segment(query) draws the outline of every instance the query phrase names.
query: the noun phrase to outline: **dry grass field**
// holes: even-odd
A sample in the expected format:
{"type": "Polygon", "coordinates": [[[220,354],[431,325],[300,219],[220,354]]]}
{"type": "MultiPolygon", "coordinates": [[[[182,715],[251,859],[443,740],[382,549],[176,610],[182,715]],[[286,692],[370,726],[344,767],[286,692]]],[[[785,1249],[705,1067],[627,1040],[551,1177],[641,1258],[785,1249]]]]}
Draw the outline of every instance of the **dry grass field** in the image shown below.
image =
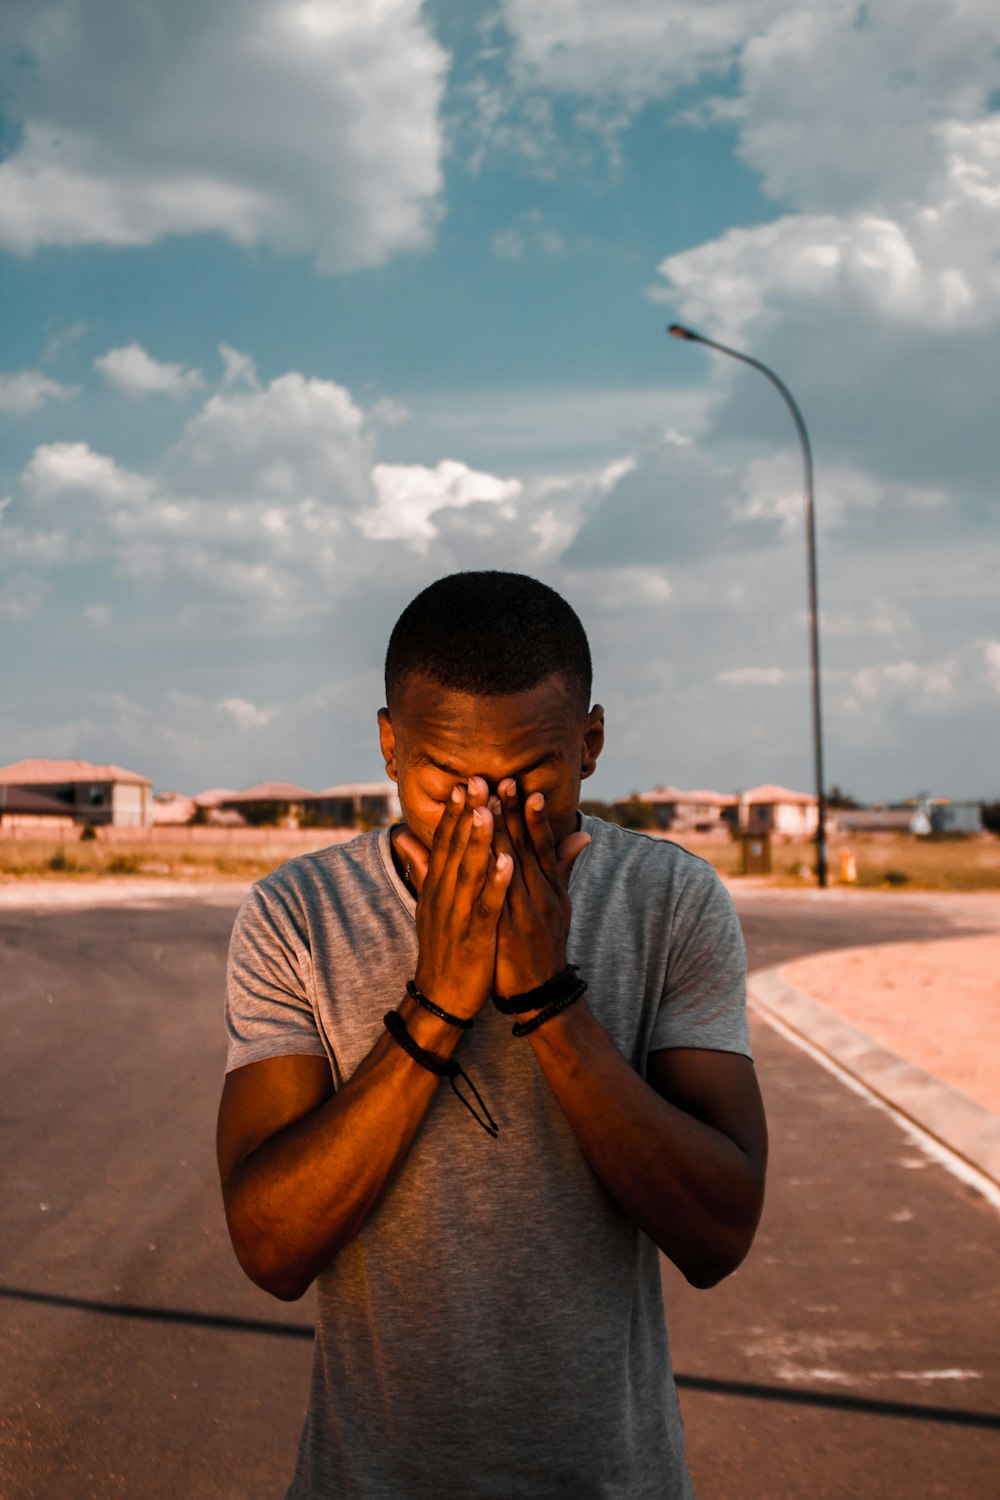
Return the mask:
{"type": "MultiPolygon", "coordinates": [[[[918,838],[910,834],[858,834],[830,839],[828,846],[828,862],[831,882],[837,883],[843,849],[854,856],[858,887],[943,890],[1000,889],[1000,838],[990,834],[971,837],[918,838]]],[[[772,880],[784,885],[814,883],[815,847],[805,840],[771,841],[772,880]]],[[[677,840],[712,863],[723,876],[739,877],[741,864],[741,846],[727,838],[695,837],[689,841],[677,840]]]]}
{"type": "Polygon", "coordinates": [[[284,830],[280,829],[214,830],[210,828],[147,830],[109,829],[93,840],[83,840],[71,833],[67,839],[54,835],[29,837],[22,833],[15,837],[0,833],[0,882],[30,878],[64,879],[127,876],[147,876],[215,880],[226,878],[253,880],[294,856],[355,837],[355,829],[284,830]]]}
{"type": "MultiPolygon", "coordinates": [[[[221,830],[201,829],[111,830],[91,841],[53,835],[33,837],[0,834],[0,881],[128,876],[177,877],[187,879],[255,879],[295,855],[355,837],[355,829],[278,830],[221,830]]],[[[860,887],[946,890],[1000,889],[1000,838],[990,835],[968,838],[919,839],[909,835],[867,834],[832,840],[829,849],[831,879],[837,881],[842,847],[853,853],[860,887]]],[[[803,886],[813,883],[814,850],[810,843],[797,841],[772,843],[772,881],[803,886]]],[[[740,876],[741,847],[727,838],[697,835],[682,842],[728,877],[740,876]]]]}

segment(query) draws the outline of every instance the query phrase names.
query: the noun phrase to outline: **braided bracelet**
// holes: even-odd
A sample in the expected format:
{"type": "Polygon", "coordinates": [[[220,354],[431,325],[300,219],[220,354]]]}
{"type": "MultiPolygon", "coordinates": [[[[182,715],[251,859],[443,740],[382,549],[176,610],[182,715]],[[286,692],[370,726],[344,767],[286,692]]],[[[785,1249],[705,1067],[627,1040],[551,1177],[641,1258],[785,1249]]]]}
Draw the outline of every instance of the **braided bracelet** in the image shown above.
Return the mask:
{"type": "Polygon", "coordinates": [[[516,1022],[512,1028],[512,1036],[521,1037],[529,1034],[574,1003],[584,994],[587,988],[586,980],[577,980],[572,989],[529,1020],[516,1022]]]}
{"type": "Polygon", "coordinates": [[[449,1078],[453,1091],[484,1130],[494,1138],[498,1138],[499,1129],[473,1082],[454,1058],[443,1059],[424,1049],[410,1036],[403,1017],[397,1010],[390,1010],[384,1017],[384,1024],[390,1035],[418,1065],[437,1076],[449,1078]],[[464,1078],[486,1116],[485,1121],[469,1101],[459,1090],[455,1081],[457,1075],[464,1078]]]}
{"type": "Polygon", "coordinates": [[[504,997],[493,991],[491,996],[494,1006],[502,1015],[515,1015],[531,1010],[541,1009],[561,998],[577,981],[577,972],[578,966],[570,963],[565,969],[542,984],[529,991],[510,997],[504,997]]]}
{"type": "Polygon", "coordinates": [[[419,1005],[435,1016],[451,1025],[465,1030],[471,1028],[474,1023],[473,1018],[461,1018],[453,1015],[438,1006],[417,989],[415,980],[408,980],[406,986],[406,993],[419,1005]]]}

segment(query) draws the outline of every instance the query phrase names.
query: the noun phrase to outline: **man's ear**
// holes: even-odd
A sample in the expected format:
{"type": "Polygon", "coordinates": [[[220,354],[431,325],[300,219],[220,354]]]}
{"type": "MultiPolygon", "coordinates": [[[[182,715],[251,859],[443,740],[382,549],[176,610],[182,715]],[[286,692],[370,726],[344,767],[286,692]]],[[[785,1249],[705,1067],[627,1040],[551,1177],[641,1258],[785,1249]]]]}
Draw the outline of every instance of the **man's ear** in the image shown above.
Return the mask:
{"type": "Polygon", "coordinates": [[[396,761],[396,737],[388,709],[384,707],[378,711],[377,717],[378,721],[381,752],[384,760],[387,774],[392,780],[398,782],[398,775],[396,761]]]}
{"type": "Polygon", "coordinates": [[[589,714],[583,740],[581,764],[581,778],[585,779],[593,774],[605,741],[605,712],[602,705],[595,703],[589,714]]]}

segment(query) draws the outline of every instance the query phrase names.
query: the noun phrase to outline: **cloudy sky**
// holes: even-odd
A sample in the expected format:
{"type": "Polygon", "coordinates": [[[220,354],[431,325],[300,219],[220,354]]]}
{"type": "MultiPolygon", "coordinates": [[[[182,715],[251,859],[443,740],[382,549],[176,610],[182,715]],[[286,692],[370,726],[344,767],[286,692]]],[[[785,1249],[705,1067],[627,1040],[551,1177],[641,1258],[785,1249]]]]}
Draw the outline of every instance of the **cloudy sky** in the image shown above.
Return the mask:
{"type": "Polygon", "coordinates": [[[592,792],[606,797],[665,782],[730,790],[770,779],[808,789],[811,779],[801,458],[789,414],[765,379],[735,362],[664,336],[678,318],[773,365],[799,398],[815,448],[828,780],[866,799],[916,794],[1000,797],[1000,553],[997,504],[1000,299],[1000,17],[990,0],[200,0],[6,0],[0,70],[0,270],[4,299],[0,357],[0,762],[40,754],[120,761],[182,791],[280,776],[316,787],[381,774],[375,731],[385,639],[404,602],[433,577],[468,566],[523,569],[555,585],[577,606],[590,632],[610,740],[592,792]]]}

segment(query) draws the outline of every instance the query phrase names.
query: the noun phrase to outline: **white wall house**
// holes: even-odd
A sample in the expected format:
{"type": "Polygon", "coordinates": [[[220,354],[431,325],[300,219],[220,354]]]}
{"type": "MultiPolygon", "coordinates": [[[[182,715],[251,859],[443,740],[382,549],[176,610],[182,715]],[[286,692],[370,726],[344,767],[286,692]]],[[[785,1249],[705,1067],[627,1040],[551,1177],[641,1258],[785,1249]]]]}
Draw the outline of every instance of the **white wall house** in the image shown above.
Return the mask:
{"type": "Polygon", "coordinates": [[[152,779],[113,764],[100,765],[77,759],[57,759],[31,758],[0,768],[0,784],[33,792],[62,803],[75,823],[127,827],[148,827],[152,820],[152,779]]]}
{"type": "Polygon", "coordinates": [[[773,784],[765,784],[738,794],[738,825],[741,831],[753,834],[768,834],[791,836],[814,836],[818,823],[818,804],[815,795],[796,791],[773,784]]]}

